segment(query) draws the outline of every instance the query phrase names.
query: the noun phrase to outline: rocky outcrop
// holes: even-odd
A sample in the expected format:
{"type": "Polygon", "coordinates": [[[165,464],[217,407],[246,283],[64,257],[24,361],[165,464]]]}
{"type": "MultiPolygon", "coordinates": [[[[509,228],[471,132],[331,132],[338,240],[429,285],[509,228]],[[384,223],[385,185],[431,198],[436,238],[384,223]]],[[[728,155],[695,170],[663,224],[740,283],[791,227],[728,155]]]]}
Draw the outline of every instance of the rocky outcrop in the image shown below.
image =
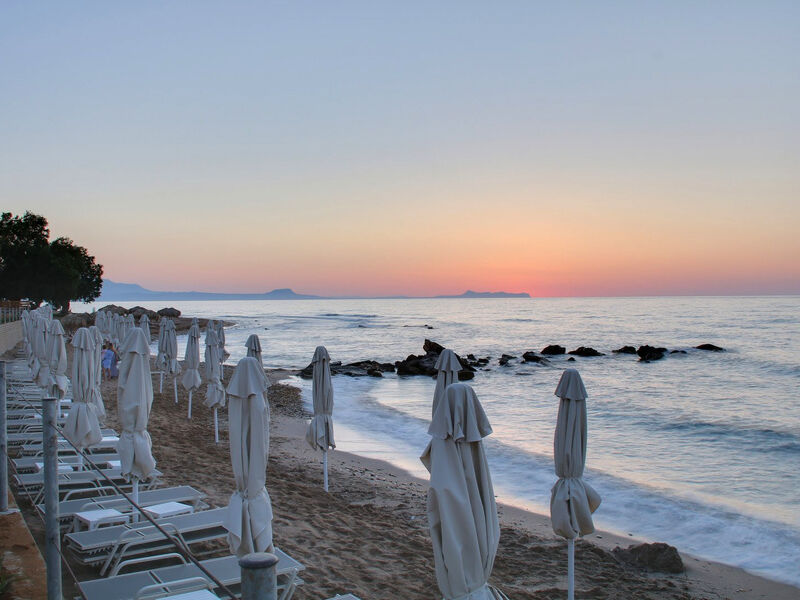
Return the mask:
{"type": "MultiPolygon", "coordinates": [[[[358,361],[344,365],[339,362],[331,362],[331,375],[344,375],[354,377],[369,376],[381,378],[383,373],[396,371],[398,375],[418,375],[435,376],[437,372],[435,366],[440,353],[445,348],[432,340],[425,339],[423,346],[424,355],[409,355],[403,360],[393,363],[382,363],[371,360],[358,361]]],[[[469,362],[457,355],[462,368],[459,374],[459,381],[473,379],[475,369],[469,362]]],[[[313,374],[313,364],[309,364],[298,374],[304,378],[311,378],[313,374]]]]}
{"type": "Polygon", "coordinates": [[[99,310],[105,311],[113,314],[126,315],[128,309],[117,305],[110,304],[103,307],[99,310]]]}
{"type": "Polygon", "coordinates": [[[621,561],[646,570],[675,574],[683,573],[685,568],[681,558],[676,548],[665,543],[645,543],[634,545],[624,549],[617,547],[613,550],[614,555],[621,561]]]}
{"type": "Polygon", "coordinates": [[[622,354],[631,354],[636,355],[637,351],[635,347],[626,345],[618,349],[612,351],[613,353],[622,354]]]}
{"type": "Polygon", "coordinates": [[[137,324],[143,314],[146,314],[150,322],[158,322],[159,314],[155,311],[140,306],[136,306],[128,310],[126,314],[131,314],[136,318],[137,324]]]}
{"type": "Polygon", "coordinates": [[[604,356],[604,354],[590,347],[584,347],[582,346],[568,353],[568,354],[576,356],[589,357],[604,356]]]}
{"type": "Polygon", "coordinates": [[[90,313],[68,313],[68,314],[60,318],[60,320],[65,332],[71,333],[82,327],[88,327],[94,324],[94,314],[90,313]]]}
{"type": "Polygon", "coordinates": [[[686,350],[673,350],[669,352],[671,353],[669,354],[688,354],[686,350]]]}
{"type": "Polygon", "coordinates": [[[166,307],[157,311],[157,315],[172,318],[176,318],[181,316],[181,311],[175,308],[171,307],[166,307]]]}
{"type": "MultiPolygon", "coordinates": [[[[391,363],[380,363],[376,361],[366,360],[343,365],[340,361],[332,362],[330,366],[332,375],[344,375],[354,377],[368,376],[377,377],[382,377],[382,373],[387,372],[394,372],[395,366],[391,363]]],[[[299,375],[304,378],[309,379],[313,377],[313,362],[300,371],[299,375]]]]}
{"type": "Polygon", "coordinates": [[[709,343],[705,343],[697,346],[694,348],[701,350],[716,352],[723,352],[726,350],[723,348],[709,343]]]}
{"type": "Polygon", "coordinates": [[[542,349],[541,354],[546,355],[562,355],[566,353],[566,348],[562,346],[558,345],[549,345],[542,349]]]}
{"type": "Polygon", "coordinates": [[[646,345],[638,347],[637,354],[640,358],[640,362],[650,362],[662,359],[667,352],[667,348],[654,347],[646,345]]]}
{"type": "Polygon", "coordinates": [[[528,363],[532,363],[549,364],[549,360],[543,357],[538,355],[533,351],[525,351],[522,356],[524,362],[528,363]]]}

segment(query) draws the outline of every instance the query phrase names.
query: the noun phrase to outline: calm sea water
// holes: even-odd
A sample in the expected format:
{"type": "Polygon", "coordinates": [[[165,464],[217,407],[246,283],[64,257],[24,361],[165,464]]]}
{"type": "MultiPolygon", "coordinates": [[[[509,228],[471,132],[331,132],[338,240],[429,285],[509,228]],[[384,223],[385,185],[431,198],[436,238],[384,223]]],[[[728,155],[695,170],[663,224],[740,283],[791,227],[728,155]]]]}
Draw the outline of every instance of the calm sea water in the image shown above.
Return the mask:
{"type": "MultiPolygon", "coordinates": [[[[548,514],[550,488],[553,484],[552,443],[558,400],[553,394],[562,369],[572,365],[580,370],[588,391],[589,435],[586,477],[604,498],[594,518],[598,528],[674,544],[681,550],[800,586],[800,297],[474,300],[391,300],[164,302],[145,304],[153,309],[172,304],[188,315],[222,318],[238,323],[226,331],[231,364],[245,355],[244,341],[251,332],[260,334],[266,367],[305,367],[318,344],[326,345],[333,360],[398,360],[411,353],[420,354],[426,336],[462,354],[493,357],[488,371],[480,371],[472,382],[495,430],[486,443],[496,491],[502,501],[548,514]],[[526,350],[539,350],[552,342],[568,347],[591,346],[608,355],[566,363],[566,357],[555,358],[550,365],[496,364],[501,352],[520,356],[526,350]],[[635,356],[610,354],[611,349],[644,343],[688,351],[651,364],[638,363],[635,356]],[[704,341],[727,348],[724,354],[691,349],[704,341]]],[[[386,376],[382,379],[334,377],[337,448],[384,459],[425,477],[417,457],[427,442],[426,432],[434,383],[430,378],[386,376]]],[[[295,379],[306,400],[310,402],[310,383],[295,379]]]]}

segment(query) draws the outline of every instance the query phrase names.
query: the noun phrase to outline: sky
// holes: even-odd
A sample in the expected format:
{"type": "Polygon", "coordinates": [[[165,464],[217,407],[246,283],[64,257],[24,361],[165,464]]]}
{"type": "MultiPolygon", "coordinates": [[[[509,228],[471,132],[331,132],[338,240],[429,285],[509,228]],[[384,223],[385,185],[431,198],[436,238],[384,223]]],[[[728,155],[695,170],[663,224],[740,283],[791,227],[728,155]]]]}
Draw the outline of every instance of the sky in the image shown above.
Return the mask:
{"type": "Polygon", "coordinates": [[[0,5],[0,210],[21,214],[28,210],[48,217],[52,236],[67,236],[88,249],[104,267],[106,278],[159,290],[258,292],[284,287],[321,295],[457,294],[465,290],[527,292],[534,296],[595,296],[800,293],[800,3],[726,1],[534,2],[303,1],[269,2],[32,2],[7,0],[0,5]]]}

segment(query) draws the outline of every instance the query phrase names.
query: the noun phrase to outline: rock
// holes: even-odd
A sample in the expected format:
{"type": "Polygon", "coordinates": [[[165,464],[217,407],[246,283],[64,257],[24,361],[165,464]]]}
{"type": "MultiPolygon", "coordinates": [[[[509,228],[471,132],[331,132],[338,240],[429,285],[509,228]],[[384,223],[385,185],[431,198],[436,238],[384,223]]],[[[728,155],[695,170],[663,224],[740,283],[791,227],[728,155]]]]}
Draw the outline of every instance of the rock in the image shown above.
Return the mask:
{"type": "Polygon", "coordinates": [[[477,364],[481,366],[484,366],[488,364],[490,359],[490,357],[483,357],[485,358],[480,358],[477,360],[477,364]]]}
{"type": "Polygon", "coordinates": [[[566,353],[566,348],[562,346],[558,345],[549,345],[542,349],[541,354],[548,355],[562,355],[566,353]]]}
{"type": "Polygon", "coordinates": [[[683,350],[673,350],[669,353],[672,354],[687,354],[687,351],[683,350]]]}
{"type": "Polygon", "coordinates": [[[569,362],[575,362],[575,358],[573,357],[571,357],[566,360],[569,362]]]}
{"type": "Polygon", "coordinates": [[[87,327],[94,324],[94,315],[87,313],[68,313],[68,314],[60,318],[61,323],[66,332],[73,332],[82,327],[87,327]]]}
{"type": "Polygon", "coordinates": [[[584,347],[582,346],[570,352],[567,354],[574,355],[584,357],[590,357],[603,356],[605,355],[590,347],[584,347]]]}
{"type": "Polygon", "coordinates": [[[439,344],[435,342],[425,338],[423,345],[423,351],[427,354],[431,353],[440,354],[445,348],[439,344]]]}
{"type": "Polygon", "coordinates": [[[624,549],[617,547],[613,550],[613,554],[622,561],[635,566],[652,571],[676,574],[684,572],[685,568],[681,558],[676,548],[665,543],[644,543],[638,545],[634,545],[624,549]]]}
{"type": "Polygon", "coordinates": [[[127,311],[128,314],[132,314],[138,323],[139,320],[143,314],[146,314],[150,322],[158,322],[158,313],[152,310],[139,306],[135,306],[127,311]]]}
{"type": "Polygon", "coordinates": [[[476,358],[474,354],[471,353],[467,355],[467,360],[468,360],[472,362],[477,362],[478,359],[476,358]]]}
{"type": "Polygon", "coordinates": [[[613,353],[632,354],[636,354],[637,352],[636,348],[635,347],[626,345],[618,349],[612,351],[613,353]]]}
{"type": "Polygon", "coordinates": [[[522,356],[524,362],[531,362],[536,363],[547,364],[550,362],[546,358],[539,356],[533,351],[526,351],[522,356]]]}
{"type": "Polygon", "coordinates": [[[637,354],[640,358],[640,362],[649,362],[662,359],[667,352],[667,348],[658,348],[647,345],[641,345],[637,351],[637,354]]]}
{"type": "Polygon", "coordinates": [[[111,304],[103,307],[99,310],[108,312],[114,314],[123,315],[127,314],[127,309],[123,307],[116,305],[111,304]]]}
{"type": "Polygon", "coordinates": [[[406,359],[395,363],[398,375],[420,375],[435,376],[437,372],[435,368],[435,364],[439,354],[429,353],[422,356],[411,354],[406,359]]]}
{"type": "Polygon", "coordinates": [[[709,351],[716,352],[721,352],[725,351],[724,348],[709,343],[705,343],[699,345],[695,347],[696,349],[709,351]]]}
{"type": "Polygon", "coordinates": [[[464,381],[473,379],[475,375],[473,371],[467,370],[461,370],[458,374],[458,380],[460,381],[464,381]]]}
{"type": "Polygon", "coordinates": [[[498,361],[499,365],[502,366],[506,366],[510,360],[515,359],[518,357],[512,355],[502,354],[502,355],[498,361]]]}
{"type": "MultiPolygon", "coordinates": [[[[342,365],[341,361],[332,362],[330,366],[332,375],[344,375],[354,377],[370,376],[373,377],[382,377],[382,372],[391,372],[395,370],[393,363],[380,363],[376,361],[366,360],[342,365]]],[[[309,379],[313,377],[313,363],[309,363],[299,374],[302,378],[309,379]]]]}
{"type": "Polygon", "coordinates": [[[170,318],[180,317],[181,313],[179,310],[172,307],[161,308],[157,313],[158,315],[170,318]]]}

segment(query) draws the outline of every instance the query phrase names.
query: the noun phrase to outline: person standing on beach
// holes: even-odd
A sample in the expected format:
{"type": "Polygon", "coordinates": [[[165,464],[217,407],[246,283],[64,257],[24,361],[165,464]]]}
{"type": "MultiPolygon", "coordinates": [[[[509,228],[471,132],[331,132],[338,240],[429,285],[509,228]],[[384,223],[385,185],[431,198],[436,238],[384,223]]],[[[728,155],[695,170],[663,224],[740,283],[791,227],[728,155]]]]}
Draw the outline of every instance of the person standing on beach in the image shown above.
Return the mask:
{"type": "Polygon", "coordinates": [[[111,368],[112,360],[114,356],[114,352],[110,349],[111,344],[106,342],[103,346],[101,365],[102,363],[103,376],[106,380],[111,378],[111,368]]]}

